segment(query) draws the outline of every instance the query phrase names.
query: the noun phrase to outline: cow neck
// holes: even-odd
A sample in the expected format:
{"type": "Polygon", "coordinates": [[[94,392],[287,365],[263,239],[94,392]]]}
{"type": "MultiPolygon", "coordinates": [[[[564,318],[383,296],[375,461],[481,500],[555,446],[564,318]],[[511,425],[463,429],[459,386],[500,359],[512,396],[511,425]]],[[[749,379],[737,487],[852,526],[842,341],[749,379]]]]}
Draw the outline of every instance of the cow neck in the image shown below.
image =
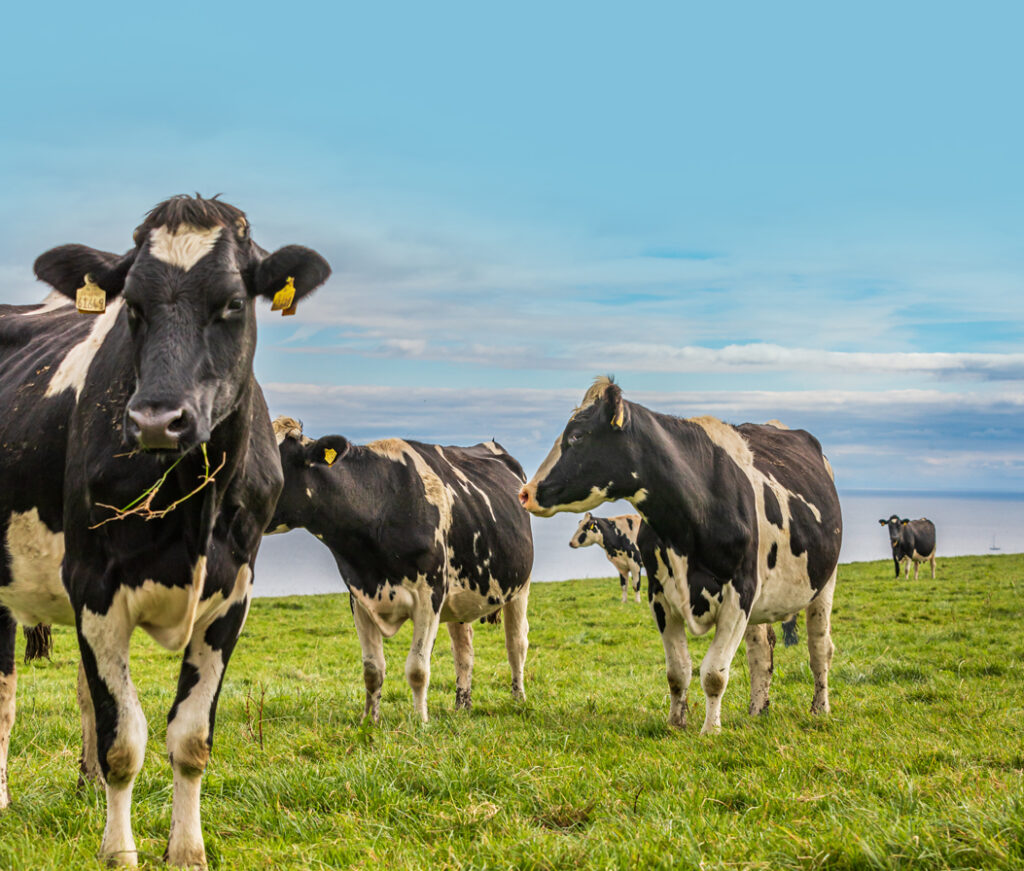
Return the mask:
{"type": "Polygon", "coordinates": [[[639,482],[646,494],[642,500],[630,500],[662,541],[681,553],[692,553],[695,533],[707,519],[714,497],[711,485],[710,460],[713,450],[710,440],[701,428],[687,420],[657,413],[631,404],[632,421],[631,429],[638,443],[635,453],[639,482]]]}

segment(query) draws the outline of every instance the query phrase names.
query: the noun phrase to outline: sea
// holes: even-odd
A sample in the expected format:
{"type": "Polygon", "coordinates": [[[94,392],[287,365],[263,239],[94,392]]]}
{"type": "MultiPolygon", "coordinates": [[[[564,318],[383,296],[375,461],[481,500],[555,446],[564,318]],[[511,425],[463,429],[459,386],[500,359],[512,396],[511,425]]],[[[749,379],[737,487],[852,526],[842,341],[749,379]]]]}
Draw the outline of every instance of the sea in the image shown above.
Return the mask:
{"type": "MultiPolygon", "coordinates": [[[[840,492],[844,524],[841,563],[892,559],[887,533],[877,522],[894,514],[911,519],[926,517],[936,523],[937,557],[1024,552],[1024,493],[850,490],[840,492]]],[[[327,546],[302,529],[264,538],[255,569],[255,595],[266,597],[344,592],[346,588],[327,546]]],[[[616,574],[599,547],[572,549],[567,545],[579,521],[578,515],[560,514],[550,518],[532,518],[535,549],[533,579],[542,583],[578,578],[606,578],[616,574]]],[[[594,513],[604,516],[634,512],[629,503],[612,503],[594,513]]]]}

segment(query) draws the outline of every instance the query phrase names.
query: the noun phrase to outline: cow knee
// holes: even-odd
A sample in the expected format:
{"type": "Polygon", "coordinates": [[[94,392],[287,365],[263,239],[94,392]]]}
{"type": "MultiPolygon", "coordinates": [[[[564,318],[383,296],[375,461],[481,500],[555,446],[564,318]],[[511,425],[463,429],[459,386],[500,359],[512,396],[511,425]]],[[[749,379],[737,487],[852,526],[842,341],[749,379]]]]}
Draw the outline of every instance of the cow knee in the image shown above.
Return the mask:
{"type": "Polygon", "coordinates": [[[724,692],[726,684],[726,677],[723,671],[715,669],[710,669],[702,675],[702,687],[706,695],[710,697],[718,697],[724,692]]]}
{"type": "Polygon", "coordinates": [[[429,678],[429,672],[425,664],[416,659],[415,661],[407,662],[405,672],[407,681],[412,689],[415,691],[423,690],[426,686],[429,678]]]}
{"type": "Polygon", "coordinates": [[[174,735],[169,727],[168,740],[168,749],[169,759],[173,767],[187,777],[198,777],[202,775],[209,761],[210,753],[210,743],[206,734],[197,730],[183,734],[174,735]]]}
{"type": "Polygon", "coordinates": [[[363,660],[363,674],[366,691],[371,695],[376,693],[381,689],[384,679],[384,672],[374,661],[368,660],[363,660]]]}

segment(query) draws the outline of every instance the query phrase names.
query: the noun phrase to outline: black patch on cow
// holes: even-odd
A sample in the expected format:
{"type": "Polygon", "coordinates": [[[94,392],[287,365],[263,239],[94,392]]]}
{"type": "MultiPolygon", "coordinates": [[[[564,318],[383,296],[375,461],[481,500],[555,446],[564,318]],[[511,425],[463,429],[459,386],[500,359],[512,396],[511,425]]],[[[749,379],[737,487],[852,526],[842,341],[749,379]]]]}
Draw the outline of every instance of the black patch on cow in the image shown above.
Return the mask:
{"type": "Polygon", "coordinates": [[[5,608],[0,607],[0,675],[8,676],[15,671],[15,652],[17,636],[17,625],[9,611],[5,608]]]}
{"type": "Polygon", "coordinates": [[[654,613],[660,633],[664,633],[666,625],[666,616],[663,606],[658,602],[653,602],[652,609],[654,613]]]}
{"type": "Polygon", "coordinates": [[[778,546],[776,542],[773,542],[769,551],[767,558],[767,566],[769,570],[774,569],[777,561],[778,550],[778,546]]]}
{"type": "Polygon", "coordinates": [[[781,507],[775,494],[771,487],[766,482],[763,487],[764,493],[764,510],[766,520],[782,530],[784,523],[781,507]]]}

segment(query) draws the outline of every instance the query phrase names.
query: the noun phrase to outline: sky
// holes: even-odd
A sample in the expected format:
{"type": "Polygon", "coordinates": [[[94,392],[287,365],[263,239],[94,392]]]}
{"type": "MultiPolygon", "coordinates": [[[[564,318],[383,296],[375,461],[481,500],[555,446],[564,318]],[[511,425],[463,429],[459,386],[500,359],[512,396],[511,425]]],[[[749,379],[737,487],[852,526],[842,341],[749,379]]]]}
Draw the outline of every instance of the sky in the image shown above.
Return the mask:
{"type": "Polygon", "coordinates": [[[844,489],[1024,492],[1024,117],[1020,111],[1022,6],[1010,3],[783,3],[239,4],[177,3],[167,6],[20,4],[5,12],[6,47],[0,62],[0,271],[4,302],[33,302],[46,294],[30,273],[36,255],[68,241],[125,251],[144,212],[173,193],[219,194],[248,213],[256,240],[268,250],[295,242],[318,249],[333,265],[333,278],[290,319],[262,312],[256,370],[273,412],[301,417],[309,434],[342,433],[359,442],[392,435],[459,445],[496,437],[532,474],[595,374],[612,373],[630,400],[676,415],[711,414],[732,422],[778,419],[818,435],[844,489]]]}

